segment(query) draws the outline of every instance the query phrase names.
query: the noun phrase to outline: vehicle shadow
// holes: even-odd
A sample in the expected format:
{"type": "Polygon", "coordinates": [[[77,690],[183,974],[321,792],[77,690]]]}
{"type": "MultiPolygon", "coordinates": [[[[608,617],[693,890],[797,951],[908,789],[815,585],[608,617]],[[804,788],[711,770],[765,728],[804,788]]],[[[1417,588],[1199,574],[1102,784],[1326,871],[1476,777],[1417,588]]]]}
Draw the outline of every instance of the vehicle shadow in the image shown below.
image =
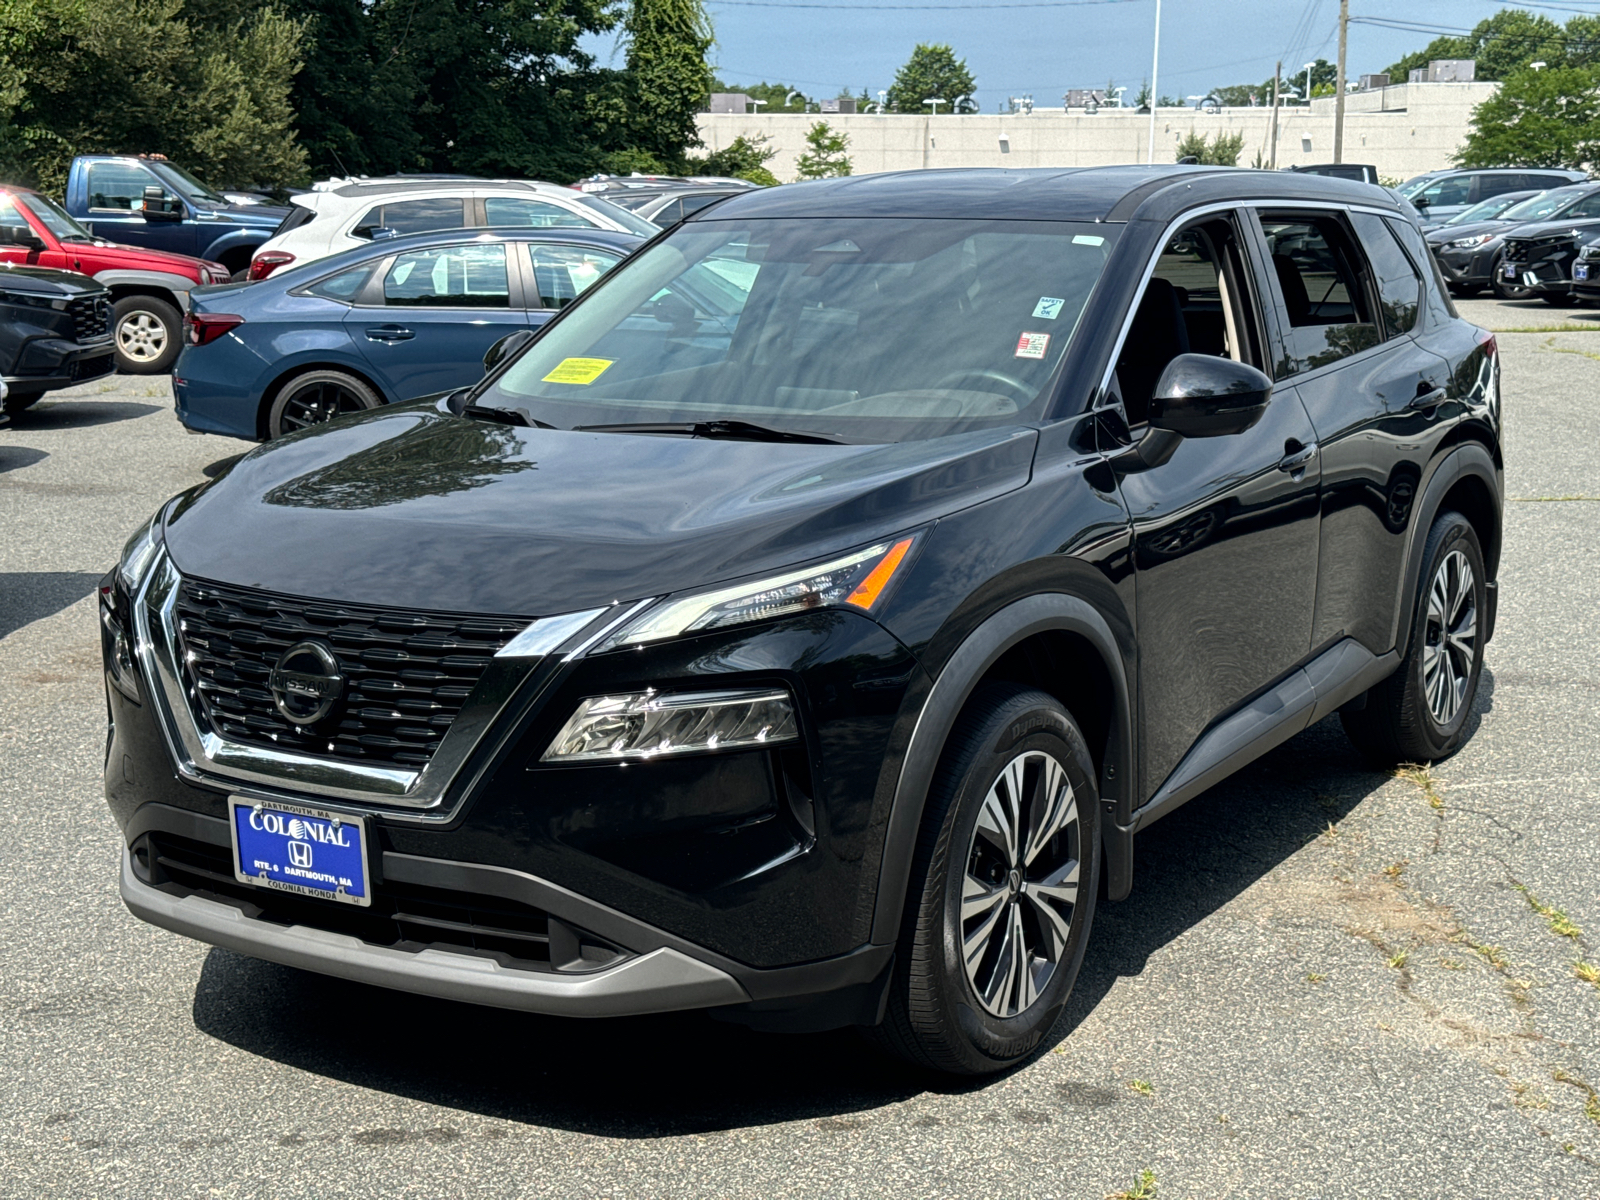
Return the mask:
{"type": "Polygon", "coordinates": [[[34,407],[9,415],[10,427],[14,429],[47,430],[92,427],[140,417],[160,410],[160,406],[130,401],[108,401],[67,399],[59,400],[45,399],[34,407]]]}
{"type": "MultiPolygon", "coordinates": [[[[102,573],[66,572],[0,572],[0,638],[36,621],[55,614],[93,592],[101,577],[102,573]]],[[[89,632],[93,636],[92,625],[89,632]]]]}
{"type": "Polygon", "coordinates": [[[49,453],[28,447],[0,445],[0,473],[34,465],[49,457],[49,453]]]}
{"type": "MultiPolygon", "coordinates": [[[[318,976],[213,949],[205,961],[193,1000],[195,1027],[244,1051],[351,1084],[494,1118],[624,1139],[682,1135],[809,1119],[827,1128],[850,1128],[855,1114],[930,1091],[948,1094],[980,1089],[993,1081],[938,1078],[889,1060],[850,1031],[801,1036],[760,1034],[695,1013],[590,1022],[533,1016],[425,998],[318,976]]],[[[1125,903],[1102,906],[1077,989],[1041,1054],[1093,1011],[1120,977],[1139,974],[1152,954],[1224,905],[1350,811],[1390,777],[1363,764],[1344,737],[1336,716],[1301,735],[1140,835],[1134,893],[1125,903]]],[[[1482,714],[1493,687],[1486,671],[1482,714]]]]}

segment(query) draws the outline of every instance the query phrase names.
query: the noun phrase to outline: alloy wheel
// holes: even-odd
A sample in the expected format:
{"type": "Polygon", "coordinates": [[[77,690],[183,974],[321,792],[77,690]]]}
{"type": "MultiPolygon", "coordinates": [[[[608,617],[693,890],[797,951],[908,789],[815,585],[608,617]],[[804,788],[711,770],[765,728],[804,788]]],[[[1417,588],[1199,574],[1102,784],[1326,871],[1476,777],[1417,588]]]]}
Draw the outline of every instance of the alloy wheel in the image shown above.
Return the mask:
{"type": "Polygon", "coordinates": [[[959,925],[962,957],[975,997],[992,1015],[1006,1019],[1021,1014],[1041,996],[1066,957],[1078,896],[1082,851],[1081,824],[1074,791],[1063,765],[1050,755],[1038,750],[1021,753],[1004,767],[986,795],[970,842],[962,885],[959,925]]]}
{"type": "Polygon", "coordinates": [[[117,326],[116,333],[117,344],[124,357],[131,361],[141,363],[155,362],[167,349],[169,335],[165,324],[150,312],[136,310],[125,314],[117,326]]]}
{"type": "Polygon", "coordinates": [[[286,433],[326,422],[341,414],[362,411],[368,407],[363,398],[355,392],[335,382],[324,381],[312,384],[293,393],[285,403],[281,417],[282,432],[286,433]]]}
{"type": "Polygon", "coordinates": [[[1434,721],[1441,726],[1447,726],[1455,719],[1467,694],[1477,650],[1475,574],[1465,555],[1453,549],[1440,563],[1429,588],[1422,660],[1424,693],[1434,721]]]}

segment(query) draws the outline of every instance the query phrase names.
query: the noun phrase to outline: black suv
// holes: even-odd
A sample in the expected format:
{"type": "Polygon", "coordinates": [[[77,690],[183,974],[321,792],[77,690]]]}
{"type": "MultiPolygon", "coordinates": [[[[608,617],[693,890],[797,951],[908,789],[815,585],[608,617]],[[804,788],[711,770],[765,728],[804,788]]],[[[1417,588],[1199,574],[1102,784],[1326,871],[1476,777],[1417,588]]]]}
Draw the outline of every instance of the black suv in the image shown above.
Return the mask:
{"type": "Polygon", "coordinates": [[[1600,234],[1600,220],[1568,220],[1522,225],[1506,235],[1499,271],[1501,280],[1508,286],[1521,286],[1525,297],[1536,296],[1554,306],[1569,306],[1573,301],[1573,270],[1583,247],[1600,234]]]}
{"type": "Polygon", "coordinates": [[[274,442],[168,503],[133,538],[99,593],[111,724],[105,788],[125,839],[121,895],[140,918],[241,953],[380,985],[512,1008],[591,1016],[696,1008],[769,1029],[862,1025],[906,1058],[953,1072],[992,1072],[1031,1053],[1050,1028],[1080,967],[1096,898],[1129,895],[1137,832],[1308,725],[1338,711],[1358,748],[1382,762],[1441,759],[1465,738],[1494,611],[1502,505],[1498,356],[1493,338],[1456,317],[1416,228],[1380,188],[1304,174],[1134,167],[1064,171],[923,171],[820,182],[737,195],[659,235],[467,391],[360,413],[274,442]]]}
{"type": "Polygon", "coordinates": [[[114,347],[111,329],[112,303],[108,289],[92,278],[73,272],[0,263],[0,403],[8,413],[27,409],[47,391],[72,386],[111,372],[114,364],[114,347]]]}

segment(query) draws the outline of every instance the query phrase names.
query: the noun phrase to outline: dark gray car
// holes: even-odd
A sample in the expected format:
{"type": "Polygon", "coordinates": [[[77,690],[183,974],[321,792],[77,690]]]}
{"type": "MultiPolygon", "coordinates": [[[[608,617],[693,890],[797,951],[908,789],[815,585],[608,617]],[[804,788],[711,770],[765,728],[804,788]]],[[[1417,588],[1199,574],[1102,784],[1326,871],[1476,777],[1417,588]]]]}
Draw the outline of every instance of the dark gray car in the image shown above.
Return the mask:
{"type": "Polygon", "coordinates": [[[1455,295],[1467,297],[1491,286],[1502,299],[1525,299],[1533,294],[1519,279],[1505,279],[1501,270],[1506,235],[1530,223],[1600,218],[1600,182],[1551,189],[1510,207],[1497,218],[1478,222],[1450,222],[1425,234],[1449,288],[1455,295]]]}

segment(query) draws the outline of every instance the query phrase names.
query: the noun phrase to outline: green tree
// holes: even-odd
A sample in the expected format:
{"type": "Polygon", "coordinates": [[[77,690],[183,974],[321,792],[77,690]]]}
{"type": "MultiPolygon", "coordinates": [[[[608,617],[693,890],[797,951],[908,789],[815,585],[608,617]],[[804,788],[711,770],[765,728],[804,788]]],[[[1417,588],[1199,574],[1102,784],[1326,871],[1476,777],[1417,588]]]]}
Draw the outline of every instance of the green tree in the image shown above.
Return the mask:
{"type": "Polygon", "coordinates": [[[802,180],[848,176],[853,172],[847,153],[849,136],[831,128],[827,123],[818,121],[811,126],[805,137],[808,149],[797,161],[798,178],[802,180]]]}
{"type": "Polygon", "coordinates": [[[759,113],[786,112],[798,113],[806,111],[807,99],[799,90],[785,83],[729,84],[714,79],[710,90],[714,92],[742,93],[762,102],[759,113]]]}
{"type": "Polygon", "coordinates": [[[1582,169],[1600,159],[1600,78],[1594,68],[1559,66],[1536,70],[1528,67],[1506,77],[1498,93],[1474,108],[1467,137],[1455,160],[1458,166],[1475,168],[1517,166],[1582,169]]]}
{"type": "Polygon", "coordinates": [[[933,98],[944,101],[939,107],[941,112],[977,112],[971,96],[976,89],[976,83],[964,60],[957,59],[950,45],[918,43],[909,59],[898,71],[888,93],[887,101],[890,108],[901,113],[929,113],[933,108],[923,102],[933,98]]]}
{"type": "Polygon", "coordinates": [[[779,181],[765,165],[777,152],[770,144],[770,138],[764,134],[748,135],[741,134],[727,147],[704,158],[690,160],[691,172],[696,175],[733,177],[768,186],[776,185],[779,181]]]}
{"type": "Polygon", "coordinates": [[[1205,135],[1192,130],[1177,144],[1175,155],[1177,159],[1192,156],[1202,165],[1236,166],[1243,146],[1243,133],[1225,134],[1219,130],[1208,143],[1205,135]]]}
{"type": "Polygon", "coordinates": [[[700,0],[633,0],[624,25],[629,39],[626,70],[630,97],[630,146],[668,162],[682,157],[687,147],[700,145],[695,120],[714,79],[704,57],[712,44],[710,24],[700,0]]]}
{"type": "MultiPolygon", "coordinates": [[[[1393,82],[1405,82],[1411,69],[1423,68],[1434,59],[1476,59],[1475,78],[1482,80],[1501,80],[1536,60],[1553,65],[1568,63],[1567,33],[1554,20],[1519,9],[1504,9],[1477,24],[1469,35],[1438,37],[1423,49],[1401,59],[1387,69],[1393,82]]],[[[1591,62],[1598,47],[1590,46],[1587,51],[1591,62]]],[[[1581,37],[1587,31],[1580,25],[1574,32],[1581,37]]],[[[1593,22],[1594,18],[1575,18],[1574,22],[1593,22]]]]}

